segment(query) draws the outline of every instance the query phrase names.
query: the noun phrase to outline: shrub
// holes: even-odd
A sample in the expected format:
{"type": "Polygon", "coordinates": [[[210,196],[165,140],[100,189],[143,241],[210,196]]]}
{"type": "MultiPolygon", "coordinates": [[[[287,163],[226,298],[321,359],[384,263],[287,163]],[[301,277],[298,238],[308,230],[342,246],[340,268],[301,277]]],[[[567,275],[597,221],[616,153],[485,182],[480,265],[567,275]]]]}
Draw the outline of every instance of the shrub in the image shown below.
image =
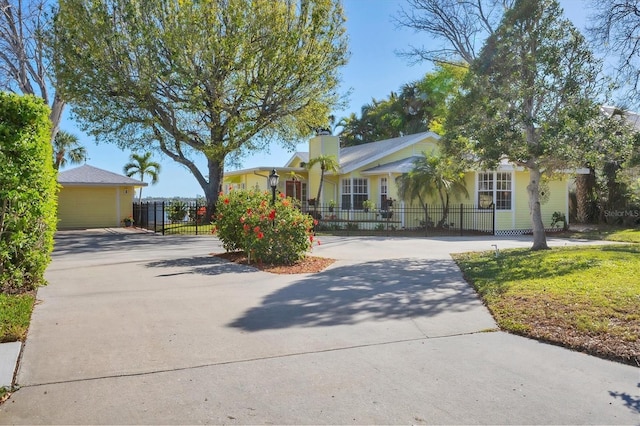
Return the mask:
{"type": "Polygon", "coordinates": [[[233,191],[227,195],[221,194],[216,205],[216,222],[213,232],[217,234],[227,251],[244,251],[252,261],[281,264],[290,264],[302,259],[311,248],[314,237],[312,233],[313,219],[296,208],[293,200],[282,195],[277,199],[275,205],[271,205],[271,196],[268,192],[248,191],[233,191]]]}
{"type": "Polygon", "coordinates": [[[205,222],[206,215],[207,211],[207,206],[200,206],[196,204],[196,205],[189,209],[188,216],[189,214],[189,222],[194,223],[201,224],[205,222]]]}
{"type": "Polygon", "coordinates": [[[188,212],[188,208],[186,203],[175,198],[169,205],[167,214],[169,219],[171,223],[175,223],[184,221],[186,216],[188,212]]]}
{"type": "Polygon", "coordinates": [[[568,227],[565,214],[561,212],[557,211],[552,214],[552,218],[551,227],[554,228],[559,227],[558,223],[562,222],[563,224],[563,229],[567,231],[568,227]]]}
{"type": "Polygon", "coordinates": [[[53,237],[56,226],[57,190],[56,175],[51,159],[53,154],[50,139],[50,131],[49,110],[42,100],[33,96],[22,96],[6,93],[0,93],[0,291],[7,293],[19,293],[29,291],[45,283],[44,272],[50,261],[50,254],[53,248],[53,237]]]}

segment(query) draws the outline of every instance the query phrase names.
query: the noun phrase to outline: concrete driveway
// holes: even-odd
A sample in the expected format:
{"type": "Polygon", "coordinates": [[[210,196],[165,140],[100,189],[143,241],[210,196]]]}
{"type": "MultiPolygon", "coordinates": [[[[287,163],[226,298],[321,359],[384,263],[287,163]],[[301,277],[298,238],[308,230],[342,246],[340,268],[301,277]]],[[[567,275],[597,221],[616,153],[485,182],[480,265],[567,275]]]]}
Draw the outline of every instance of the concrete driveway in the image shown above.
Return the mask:
{"type": "MultiPolygon", "coordinates": [[[[224,251],[214,237],[165,237],[147,234],[78,231],[58,234],[52,263],[46,274],[50,285],[41,289],[16,380],[21,387],[0,409],[0,423],[7,424],[398,424],[446,423],[485,424],[640,424],[640,369],[600,359],[497,331],[494,321],[451,260],[449,252],[530,246],[529,238],[419,239],[325,237],[312,254],[339,260],[322,274],[276,275],[225,262],[209,254],[224,251]]],[[[551,240],[552,245],[585,244],[579,241],[551,240]]]]}

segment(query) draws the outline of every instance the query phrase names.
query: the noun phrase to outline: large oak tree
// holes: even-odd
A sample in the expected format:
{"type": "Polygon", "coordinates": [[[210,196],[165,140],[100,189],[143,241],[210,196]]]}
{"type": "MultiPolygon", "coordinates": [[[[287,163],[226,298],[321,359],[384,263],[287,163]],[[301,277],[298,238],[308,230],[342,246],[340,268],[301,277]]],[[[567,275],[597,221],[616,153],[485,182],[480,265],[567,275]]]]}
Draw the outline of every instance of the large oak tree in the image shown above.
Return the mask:
{"type": "Polygon", "coordinates": [[[134,150],[154,146],[166,155],[189,169],[203,189],[208,203],[212,205],[217,199],[226,160],[266,146],[274,140],[291,145],[312,130],[326,125],[330,110],[338,103],[339,68],[346,63],[347,49],[343,11],[337,0],[59,0],[59,12],[54,23],[57,78],[82,127],[100,140],[134,150]],[[199,154],[207,158],[206,170],[200,170],[194,160],[199,154]]]}
{"type": "Polygon", "coordinates": [[[526,169],[530,176],[527,190],[531,212],[533,235],[533,249],[547,249],[539,196],[539,187],[543,174],[549,175],[580,163],[580,153],[594,142],[595,134],[589,132],[591,124],[596,123],[600,114],[596,99],[599,93],[598,74],[601,66],[589,50],[583,37],[570,21],[564,18],[556,0],[517,0],[494,33],[488,39],[479,56],[473,63],[465,84],[466,93],[455,102],[447,119],[445,140],[454,151],[468,148],[486,167],[495,167],[501,158],[526,169]]]}

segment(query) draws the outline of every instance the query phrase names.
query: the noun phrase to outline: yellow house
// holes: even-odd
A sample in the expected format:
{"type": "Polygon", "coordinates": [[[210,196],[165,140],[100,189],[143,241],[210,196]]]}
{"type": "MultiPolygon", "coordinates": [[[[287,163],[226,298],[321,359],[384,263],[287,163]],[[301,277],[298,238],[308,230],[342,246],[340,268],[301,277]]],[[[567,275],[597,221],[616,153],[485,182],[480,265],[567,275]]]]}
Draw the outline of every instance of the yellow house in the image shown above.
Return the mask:
{"type": "Polygon", "coordinates": [[[124,219],[132,216],[133,202],[136,188],[147,186],[144,182],[94,167],[88,165],[85,165],[58,173],[58,182],[61,187],[58,197],[58,229],[109,227],[116,227],[123,226],[124,219]]]}
{"type": "MultiPolygon", "coordinates": [[[[312,212],[316,202],[320,205],[324,214],[323,220],[346,222],[358,222],[361,228],[366,221],[373,230],[392,208],[395,228],[414,229],[436,220],[437,212],[426,216],[421,213],[415,214],[417,209],[422,211],[417,202],[399,199],[396,178],[412,169],[414,161],[425,152],[438,152],[440,136],[432,132],[414,134],[340,149],[338,137],[328,134],[319,134],[309,140],[309,152],[296,152],[284,166],[276,169],[280,177],[278,191],[300,200],[303,210],[312,212]],[[320,200],[315,200],[320,182],[320,167],[315,165],[310,171],[304,167],[308,160],[321,155],[333,155],[339,163],[339,171],[335,173],[326,172],[320,200]],[[372,203],[375,207],[370,212],[367,205],[372,203]],[[331,206],[331,215],[327,214],[326,206],[331,206]],[[393,200],[392,207],[388,206],[389,200],[393,200]]],[[[447,220],[447,226],[463,222],[466,228],[499,234],[520,234],[532,231],[528,195],[526,190],[529,180],[528,172],[505,161],[500,164],[496,170],[471,170],[466,173],[465,180],[469,197],[452,198],[451,205],[458,206],[463,203],[471,208],[457,211],[454,217],[447,220]],[[489,224],[478,219],[486,212],[491,214],[489,224]]],[[[570,173],[564,173],[546,183],[541,208],[545,227],[552,228],[552,215],[557,211],[568,218],[570,173]]],[[[227,172],[223,181],[223,192],[235,189],[269,190],[268,176],[274,166],[256,168],[227,172]]],[[[434,199],[426,201],[435,208],[439,206],[439,200],[434,199]]]]}

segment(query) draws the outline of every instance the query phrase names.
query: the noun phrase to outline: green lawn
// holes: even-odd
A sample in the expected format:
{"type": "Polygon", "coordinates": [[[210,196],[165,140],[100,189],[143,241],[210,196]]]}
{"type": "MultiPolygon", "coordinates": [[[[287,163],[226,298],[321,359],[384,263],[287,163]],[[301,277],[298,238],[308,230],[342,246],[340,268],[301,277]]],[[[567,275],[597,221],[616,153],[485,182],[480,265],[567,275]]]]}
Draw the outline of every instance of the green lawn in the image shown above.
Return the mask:
{"type": "Polygon", "coordinates": [[[35,298],[32,294],[9,295],[0,293],[0,343],[20,340],[24,340],[28,329],[35,298]]]}
{"type": "Polygon", "coordinates": [[[165,235],[195,235],[197,230],[197,235],[211,235],[213,224],[202,225],[198,225],[197,227],[193,224],[189,224],[179,223],[177,224],[170,224],[165,226],[164,231],[165,235]]]}
{"type": "MultiPolygon", "coordinates": [[[[455,257],[467,280],[476,288],[502,329],[565,346],[603,357],[614,359],[640,366],[640,245],[614,245],[582,248],[556,248],[548,251],[512,250],[501,251],[497,259],[493,252],[459,254],[455,257]]],[[[625,238],[630,233],[620,233],[615,237],[625,238]]],[[[631,238],[637,238],[637,233],[631,232],[631,238]]]]}
{"type": "Polygon", "coordinates": [[[603,228],[598,230],[592,230],[585,232],[572,233],[572,236],[578,238],[585,238],[592,239],[613,241],[631,243],[640,243],[640,228],[636,229],[603,228]]]}

